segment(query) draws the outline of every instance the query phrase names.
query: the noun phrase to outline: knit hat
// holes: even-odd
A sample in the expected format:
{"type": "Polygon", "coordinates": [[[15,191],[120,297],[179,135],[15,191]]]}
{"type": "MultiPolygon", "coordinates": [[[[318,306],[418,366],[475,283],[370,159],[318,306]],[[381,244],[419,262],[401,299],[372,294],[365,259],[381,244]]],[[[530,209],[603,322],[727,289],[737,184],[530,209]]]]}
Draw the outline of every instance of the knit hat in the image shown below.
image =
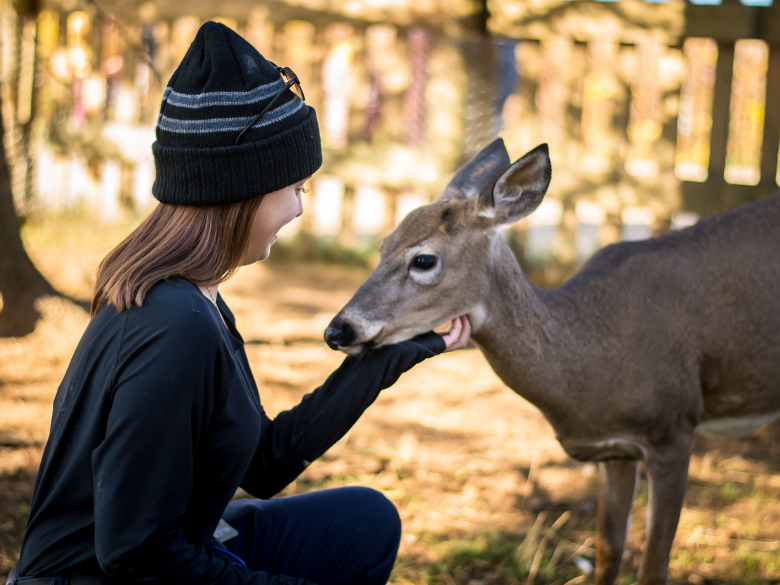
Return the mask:
{"type": "Polygon", "coordinates": [[[156,130],[156,140],[152,146],[156,171],[152,192],[160,202],[189,205],[211,205],[237,202],[278,190],[311,176],[322,164],[320,136],[315,110],[307,105],[290,90],[286,90],[274,106],[243,135],[239,144],[235,144],[239,133],[269,104],[286,84],[277,69],[243,38],[225,25],[209,21],[201,27],[182,61],[172,76],[164,92],[156,130]]]}

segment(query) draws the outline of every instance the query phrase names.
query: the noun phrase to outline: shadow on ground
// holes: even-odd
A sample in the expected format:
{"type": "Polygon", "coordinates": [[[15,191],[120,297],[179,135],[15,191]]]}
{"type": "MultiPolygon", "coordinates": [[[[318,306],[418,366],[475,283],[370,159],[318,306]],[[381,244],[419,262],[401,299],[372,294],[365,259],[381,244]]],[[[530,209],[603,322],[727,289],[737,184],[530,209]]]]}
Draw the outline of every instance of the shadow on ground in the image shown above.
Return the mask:
{"type": "MultiPolygon", "coordinates": [[[[11,474],[0,474],[0,582],[4,583],[7,576],[18,557],[28,513],[36,473],[36,469],[24,469],[11,474]]],[[[10,448],[4,446],[0,452],[0,458],[5,455],[4,451],[10,448]]]]}

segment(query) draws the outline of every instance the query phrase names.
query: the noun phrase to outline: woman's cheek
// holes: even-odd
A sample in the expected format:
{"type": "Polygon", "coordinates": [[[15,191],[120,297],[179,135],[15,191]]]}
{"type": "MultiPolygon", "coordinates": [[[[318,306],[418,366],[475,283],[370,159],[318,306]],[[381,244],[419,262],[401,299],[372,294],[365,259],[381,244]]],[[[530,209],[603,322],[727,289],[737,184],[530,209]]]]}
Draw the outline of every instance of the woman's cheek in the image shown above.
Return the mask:
{"type": "Polygon", "coordinates": [[[284,218],[284,222],[281,227],[289,223],[298,217],[300,208],[299,203],[296,197],[292,203],[288,206],[287,211],[284,218]]]}

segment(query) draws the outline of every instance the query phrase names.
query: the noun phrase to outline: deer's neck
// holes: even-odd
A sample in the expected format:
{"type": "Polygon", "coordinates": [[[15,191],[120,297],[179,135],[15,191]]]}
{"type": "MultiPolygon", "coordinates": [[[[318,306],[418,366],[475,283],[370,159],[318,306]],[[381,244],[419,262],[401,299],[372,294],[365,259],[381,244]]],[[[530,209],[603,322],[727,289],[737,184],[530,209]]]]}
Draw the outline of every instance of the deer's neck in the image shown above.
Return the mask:
{"type": "Polygon", "coordinates": [[[489,289],[477,311],[482,311],[482,319],[472,337],[483,353],[491,366],[504,383],[540,409],[556,429],[570,418],[571,401],[567,399],[567,384],[566,365],[561,357],[568,344],[568,335],[552,295],[535,287],[521,270],[509,247],[500,242],[494,249],[489,274],[489,289]]]}

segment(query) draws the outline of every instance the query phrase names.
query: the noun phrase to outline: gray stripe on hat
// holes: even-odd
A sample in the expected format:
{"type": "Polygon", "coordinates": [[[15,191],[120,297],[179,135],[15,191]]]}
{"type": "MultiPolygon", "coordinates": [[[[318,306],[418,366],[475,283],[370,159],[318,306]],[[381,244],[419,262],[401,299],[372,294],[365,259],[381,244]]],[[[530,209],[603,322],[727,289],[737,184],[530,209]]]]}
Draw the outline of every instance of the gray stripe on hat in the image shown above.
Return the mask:
{"type": "Polygon", "coordinates": [[[166,88],[163,95],[163,101],[175,106],[189,108],[200,108],[216,106],[231,106],[249,104],[266,99],[281,91],[285,84],[283,78],[268,84],[262,85],[249,91],[241,92],[210,92],[199,94],[185,94],[174,91],[170,86],[166,88]]]}
{"type": "MultiPolygon", "coordinates": [[[[239,131],[244,129],[254,117],[250,116],[246,117],[221,118],[202,120],[180,120],[168,117],[160,114],[157,126],[160,130],[176,133],[191,134],[201,134],[239,131]]],[[[297,97],[292,100],[270,111],[255,124],[252,128],[259,128],[277,122],[294,114],[303,107],[304,102],[297,97]]]]}

